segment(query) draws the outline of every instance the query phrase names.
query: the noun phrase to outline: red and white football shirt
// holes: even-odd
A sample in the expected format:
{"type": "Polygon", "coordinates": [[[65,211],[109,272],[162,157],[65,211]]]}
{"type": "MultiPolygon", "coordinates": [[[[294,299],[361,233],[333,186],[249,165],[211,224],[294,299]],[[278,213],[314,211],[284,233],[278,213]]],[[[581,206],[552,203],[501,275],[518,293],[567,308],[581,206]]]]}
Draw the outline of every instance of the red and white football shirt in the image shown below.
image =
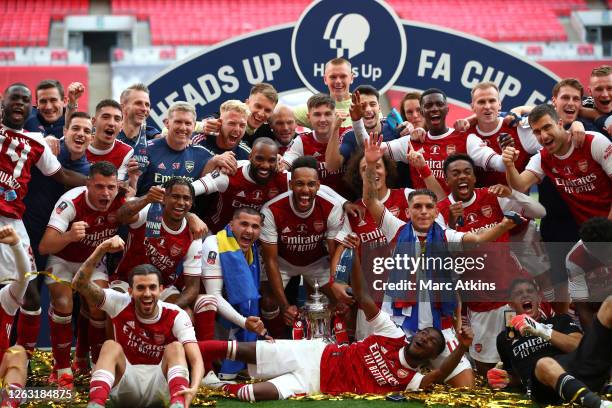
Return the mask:
{"type": "MultiPolygon", "coordinates": [[[[520,124],[515,127],[504,124],[503,118],[499,118],[497,127],[492,132],[483,132],[477,125],[475,128],[475,134],[488,146],[493,149],[496,153],[501,155],[502,151],[498,138],[500,134],[505,133],[510,135],[519,154],[518,159],[514,162],[515,166],[520,173],[524,170],[531,156],[537,153],[541,148],[528,124],[520,124]]],[[[497,184],[507,184],[505,171],[497,171],[490,169],[485,169],[480,166],[476,168],[477,185],[485,187],[497,184]]]]}
{"type": "MultiPolygon", "coordinates": [[[[350,224],[352,232],[356,233],[359,237],[361,243],[376,242],[386,244],[387,241],[383,233],[378,227],[376,223],[367,209],[363,199],[358,199],[355,204],[365,209],[365,215],[363,219],[353,216],[348,216],[348,220],[350,224]]],[[[407,222],[410,218],[408,207],[408,194],[413,190],[409,188],[401,189],[388,189],[387,195],[381,201],[382,203],[389,212],[403,221],[407,222]]]]}
{"type": "MultiPolygon", "coordinates": [[[[304,156],[311,156],[315,157],[319,164],[318,172],[320,182],[338,191],[343,191],[345,185],[342,180],[345,170],[344,166],[336,171],[328,171],[325,165],[325,154],[327,147],[327,143],[320,142],[316,137],[315,132],[309,132],[298,135],[291,143],[289,147],[283,156],[283,161],[290,167],[297,158],[304,156]]],[[[347,131],[351,128],[341,128],[340,133],[341,137],[347,131]]]]}
{"type": "MultiPolygon", "coordinates": [[[[505,171],[501,157],[474,134],[466,134],[450,128],[445,134],[433,136],[428,132],[424,142],[412,142],[413,149],[422,154],[434,176],[446,192],[450,192],[444,177],[443,166],[445,159],[452,154],[461,153],[468,154],[474,161],[476,165],[485,168],[492,168],[498,171],[505,171]]],[[[409,149],[409,136],[405,136],[386,143],[388,154],[393,160],[406,162],[409,149]]],[[[424,181],[420,178],[417,172],[410,172],[414,189],[426,188],[424,181]]]]}
{"type": "Polygon", "coordinates": [[[612,200],[612,143],[604,136],[598,133],[587,132],[582,148],[577,148],[572,145],[567,153],[562,156],[552,155],[543,148],[529,162],[525,169],[532,172],[541,180],[546,176],[550,178],[556,188],[568,206],[577,223],[581,224],[590,218],[598,216],[607,217],[609,213],[612,200]]]}
{"type": "Polygon", "coordinates": [[[265,185],[260,185],[253,180],[249,173],[251,166],[250,161],[238,161],[238,171],[233,175],[229,176],[216,170],[193,182],[196,195],[220,193],[215,212],[207,223],[212,233],[216,233],[225,227],[232,218],[235,210],[241,207],[249,207],[259,210],[265,203],[278,195],[287,191],[288,187],[288,173],[276,173],[265,185]]]}
{"type": "Polygon", "coordinates": [[[142,364],[157,365],[161,361],[165,346],[177,340],[183,344],[197,342],[192,322],[186,312],[174,304],[158,301],[158,315],[151,319],[144,319],[137,316],[135,308],[135,304],[130,295],[110,289],[103,289],[104,298],[98,307],[107,313],[111,319],[113,325],[115,340],[120,344],[127,359],[132,364],[142,364]]]}
{"type": "Polygon", "coordinates": [[[403,331],[394,324],[389,315],[380,311],[377,316],[368,323],[372,328],[373,334],[361,341],[346,345],[331,344],[326,347],[321,358],[320,388],[322,393],[336,394],[346,392],[362,394],[368,393],[383,394],[396,391],[413,391],[418,389],[423,377],[417,370],[409,365],[405,359],[404,348],[410,346],[403,331]]]}
{"type": "Polygon", "coordinates": [[[134,267],[143,264],[150,264],[159,269],[162,275],[162,285],[167,286],[176,285],[179,277],[177,270],[182,263],[182,273],[188,276],[200,276],[202,265],[202,239],[192,240],[186,219],[183,219],[181,227],[175,231],[170,229],[163,220],[159,238],[145,237],[147,216],[150,207],[150,203],[139,212],[137,221],[129,225],[130,229],[125,251],[116,271],[111,280],[121,280],[127,282],[129,273],[134,267]]]}
{"type": "Polygon", "coordinates": [[[289,191],[278,196],[264,205],[261,210],[264,220],[260,240],[265,243],[278,245],[278,255],[292,265],[301,266],[306,266],[328,255],[324,239],[334,239],[341,243],[349,232],[341,204],[325,193],[318,191],[312,208],[306,213],[299,212],[294,208],[292,196],[293,192],[289,191]]]}
{"type": "Polygon", "coordinates": [[[28,190],[28,184],[31,178],[31,168],[34,164],[44,175],[50,176],[61,170],[61,165],[45,141],[42,134],[35,132],[29,133],[8,128],[0,124],[0,216],[16,219],[21,219],[25,210],[23,200],[28,190]]]}
{"type": "Polygon", "coordinates": [[[84,262],[102,242],[110,238],[116,234],[119,226],[116,219],[116,211],[126,202],[124,194],[117,195],[107,211],[97,211],[87,198],[87,186],[81,186],[70,190],[60,197],[55,206],[47,226],[63,233],[69,230],[74,222],[83,221],[87,223],[86,236],[79,241],[70,243],[60,251],[53,255],[70,262],[84,262]]]}
{"type": "Polygon", "coordinates": [[[130,159],[134,153],[134,149],[127,144],[119,140],[115,140],[110,148],[103,150],[93,147],[93,144],[90,144],[86,153],[87,160],[92,164],[102,161],[107,161],[113,164],[118,169],[118,180],[127,180],[127,166],[130,159]]]}

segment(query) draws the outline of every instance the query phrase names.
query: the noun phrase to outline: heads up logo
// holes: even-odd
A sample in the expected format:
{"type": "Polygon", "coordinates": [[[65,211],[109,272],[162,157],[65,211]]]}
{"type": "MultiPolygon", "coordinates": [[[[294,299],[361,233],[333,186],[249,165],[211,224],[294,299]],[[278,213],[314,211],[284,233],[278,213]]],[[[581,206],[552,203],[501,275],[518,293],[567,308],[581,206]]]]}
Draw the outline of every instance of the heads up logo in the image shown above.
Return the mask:
{"type": "Polygon", "coordinates": [[[326,62],[334,58],[345,58],[351,63],[354,80],[351,89],[363,84],[370,84],[383,93],[391,87],[403,69],[406,56],[406,41],[404,28],[391,8],[385,3],[375,0],[322,0],[313,2],[304,12],[295,27],[292,38],[292,57],[297,73],[304,84],[313,92],[329,92],[323,81],[326,62]]]}

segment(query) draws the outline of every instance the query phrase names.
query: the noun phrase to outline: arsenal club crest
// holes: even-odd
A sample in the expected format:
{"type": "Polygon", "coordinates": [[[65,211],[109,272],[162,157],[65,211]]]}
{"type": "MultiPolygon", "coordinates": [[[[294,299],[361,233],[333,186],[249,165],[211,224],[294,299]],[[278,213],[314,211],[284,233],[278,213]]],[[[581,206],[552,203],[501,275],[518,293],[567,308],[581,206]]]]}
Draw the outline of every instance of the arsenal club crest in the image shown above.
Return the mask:
{"type": "Polygon", "coordinates": [[[406,370],[402,369],[398,369],[397,372],[397,376],[400,378],[406,378],[408,376],[408,372],[406,370]]]}
{"type": "Polygon", "coordinates": [[[178,256],[181,252],[181,247],[176,244],[173,244],[170,249],[170,253],[172,257],[174,257],[178,256]]]}
{"type": "Polygon", "coordinates": [[[273,198],[279,194],[279,190],[276,188],[272,188],[268,189],[268,196],[270,199],[273,198]]]}
{"type": "Polygon", "coordinates": [[[324,230],[324,225],[323,221],[317,220],[319,221],[315,221],[313,225],[316,232],[319,233],[324,230]]]}
{"type": "Polygon", "coordinates": [[[186,161],[184,162],[185,166],[185,170],[186,169],[188,173],[191,173],[194,169],[195,166],[194,161],[186,161]]]}
{"type": "Polygon", "coordinates": [[[490,218],[492,215],[493,211],[491,206],[490,205],[486,205],[481,208],[481,212],[485,217],[490,218]]]}
{"type": "Polygon", "coordinates": [[[217,254],[215,251],[209,251],[207,258],[207,263],[210,265],[214,265],[216,260],[217,254]]]}
{"type": "Polygon", "coordinates": [[[586,173],[588,170],[588,164],[587,160],[579,160],[577,164],[578,168],[581,172],[586,173]]]}
{"type": "Polygon", "coordinates": [[[450,155],[455,153],[456,151],[456,146],[453,144],[449,144],[448,146],[447,144],[446,151],[447,155],[450,155]]]}

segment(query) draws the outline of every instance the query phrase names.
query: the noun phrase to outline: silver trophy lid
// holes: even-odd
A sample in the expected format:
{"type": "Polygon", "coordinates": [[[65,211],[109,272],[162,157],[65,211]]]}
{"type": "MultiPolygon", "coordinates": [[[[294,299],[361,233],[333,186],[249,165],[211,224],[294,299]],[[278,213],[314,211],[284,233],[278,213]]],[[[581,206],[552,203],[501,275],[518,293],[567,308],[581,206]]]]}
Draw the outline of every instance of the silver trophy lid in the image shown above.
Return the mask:
{"type": "Polygon", "coordinates": [[[325,295],[319,291],[319,286],[318,281],[315,281],[314,289],[314,293],[310,294],[310,300],[306,301],[304,306],[305,312],[314,312],[327,310],[328,306],[328,301],[325,295]]]}

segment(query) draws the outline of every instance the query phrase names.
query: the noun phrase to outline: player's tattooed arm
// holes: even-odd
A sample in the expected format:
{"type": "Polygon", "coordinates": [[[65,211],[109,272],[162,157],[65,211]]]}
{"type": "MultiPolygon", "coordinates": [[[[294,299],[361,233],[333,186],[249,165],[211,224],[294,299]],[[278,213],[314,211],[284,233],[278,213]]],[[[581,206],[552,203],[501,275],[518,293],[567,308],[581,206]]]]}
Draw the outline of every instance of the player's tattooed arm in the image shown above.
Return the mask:
{"type": "Polygon", "coordinates": [[[366,162],[366,167],[365,178],[363,181],[363,198],[367,208],[377,225],[380,225],[385,209],[378,197],[378,192],[376,186],[376,166],[379,159],[383,157],[383,152],[380,146],[382,142],[382,134],[378,135],[371,134],[369,139],[364,140],[364,155],[366,162]]]}
{"type": "Polygon", "coordinates": [[[117,219],[120,224],[129,224],[134,222],[137,220],[138,214],[143,208],[152,203],[162,203],[166,191],[160,186],[152,186],[149,190],[146,195],[132,200],[126,201],[117,211],[117,219]]]}
{"type": "Polygon", "coordinates": [[[115,236],[101,243],[82,265],[74,278],[72,283],[75,290],[77,291],[87,299],[98,304],[102,302],[104,298],[104,293],[102,289],[90,279],[96,267],[107,253],[113,253],[123,251],[125,245],[123,240],[119,236],[115,236]]]}

